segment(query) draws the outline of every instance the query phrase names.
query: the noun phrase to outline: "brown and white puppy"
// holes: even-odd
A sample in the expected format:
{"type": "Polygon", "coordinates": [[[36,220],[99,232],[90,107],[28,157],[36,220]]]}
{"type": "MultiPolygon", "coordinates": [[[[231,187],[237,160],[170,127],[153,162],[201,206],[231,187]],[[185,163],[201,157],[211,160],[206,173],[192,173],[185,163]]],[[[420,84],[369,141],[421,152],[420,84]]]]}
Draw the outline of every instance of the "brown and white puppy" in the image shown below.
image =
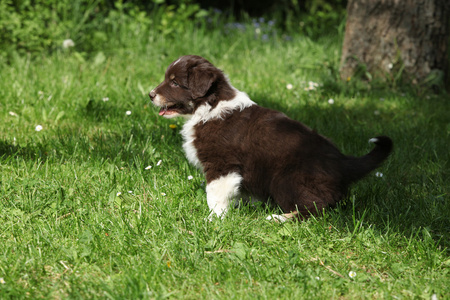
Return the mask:
{"type": "Polygon", "coordinates": [[[242,192],[263,200],[272,199],[286,214],[281,216],[275,215],[267,217],[281,221],[294,216],[305,218],[311,213],[321,212],[326,207],[333,206],[344,197],[350,184],[361,178],[380,165],[388,156],[392,148],[391,138],[381,136],[368,140],[375,144],[375,148],[365,156],[355,157],[344,155],[328,140],[297,121],[290,119],[283,113],[259,106],[244,93],[234,88],[224,74],[205,59],[198,56],[188,55],[180,58],[168,66],[163,82],[150,92],[150,97],[154,104],[160,108],[159,115],[168,118],[184,115],[187,119],[181,132],[184,140],[183,148],[189,161],[205,173],[207,201],[212,216],[224,217],[232,200],[242,192]]]}

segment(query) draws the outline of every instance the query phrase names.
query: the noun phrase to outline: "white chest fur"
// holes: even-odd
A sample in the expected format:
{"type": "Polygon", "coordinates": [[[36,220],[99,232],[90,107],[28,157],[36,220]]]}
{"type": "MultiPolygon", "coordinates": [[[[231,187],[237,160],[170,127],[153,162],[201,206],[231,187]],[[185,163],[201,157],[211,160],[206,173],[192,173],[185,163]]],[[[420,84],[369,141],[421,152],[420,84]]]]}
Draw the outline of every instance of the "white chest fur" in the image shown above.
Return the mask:
{"type": "Polygon", "coordinates": [[[202,166],[199,159],[198,160],[197,151],[194,144],[195,136],[195,126],[198,122],[195,122],[194,118],[191,118],[185,123],[181,132],[182,135],[184,140],[183,147],[186,156],[190,163],[196,167],[202,170],[202,166]]]}

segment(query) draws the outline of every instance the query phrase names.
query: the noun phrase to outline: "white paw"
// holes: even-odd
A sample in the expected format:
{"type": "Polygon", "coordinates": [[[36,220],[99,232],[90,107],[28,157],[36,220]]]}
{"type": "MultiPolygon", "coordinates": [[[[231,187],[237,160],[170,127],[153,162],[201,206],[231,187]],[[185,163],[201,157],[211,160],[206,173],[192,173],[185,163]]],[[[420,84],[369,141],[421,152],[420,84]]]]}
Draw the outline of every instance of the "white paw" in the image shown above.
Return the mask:
{"type": "Polygon", "coordinates": [[[285,216],[283,215],[279,215],[273,214],[266,217],[266,220],[273,221],[279,223],[283,223],[287,221],[289,219],[285,216]]]}
{"type": "Polygon", "coordinates": [[[226,212],[226,211],[221,212],[220,215],[217,213],[213,211],[211,211],[211,212],[207,218],[205,218],[205,221],[207,221],[211,222],[216,219],[224,220],[223,219],[225,218],[226,212]]]}

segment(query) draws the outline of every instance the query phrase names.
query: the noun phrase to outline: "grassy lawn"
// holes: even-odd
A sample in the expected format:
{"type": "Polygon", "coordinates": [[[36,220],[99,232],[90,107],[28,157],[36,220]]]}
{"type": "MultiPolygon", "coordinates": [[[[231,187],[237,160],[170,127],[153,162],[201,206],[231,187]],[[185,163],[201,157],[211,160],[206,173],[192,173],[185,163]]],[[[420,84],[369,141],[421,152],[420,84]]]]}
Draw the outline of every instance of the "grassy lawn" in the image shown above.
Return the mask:
{"type": "Polygon", "coordinates": [[[355,298],[384,299],[444,299],[450,297],[450,233],[449,170],[450,99],[448,95],[435,95],[422,89],[417,92],[399,87],[395,80],[383,86],[369,86],[352,78],[346,83],[337,80],[341,43],[340,36],[312,40],[300,35],[263,38],[252,32],[243,33],[187,27],[185,34],[168,39],[151,32],[139,41],[129,37],[129,44],[107,43],[102,52],[79,53],[71,49],[33,58],[22,56],[0,66],[0,246],[0,298],[77,298],[148,299],[161,298],[206,299],[351,299],[355,298]],[[331,138],[345,154],[361,155],[371,150],[367,139],[382,134],[390,136],[396,145],[393,154],[380,169],[355,185],[343,205],[307,222],[278,224],[265,221],[265,215],[278,212],[276,207],[243,205],[231,211],[223,221],[206,222],[208,212],[203,174],[188,164],[182,152],[180,130],[184,120],[167,120],[158,116],[158,110],[151,105],[147,93],[160,82],[169,63],[183,54],[199,54],[226,72],[234,86],[246,92],[260,105],[280,110],[331,138]],[[319,85],[306,91],[310,81],[319,85]]]}

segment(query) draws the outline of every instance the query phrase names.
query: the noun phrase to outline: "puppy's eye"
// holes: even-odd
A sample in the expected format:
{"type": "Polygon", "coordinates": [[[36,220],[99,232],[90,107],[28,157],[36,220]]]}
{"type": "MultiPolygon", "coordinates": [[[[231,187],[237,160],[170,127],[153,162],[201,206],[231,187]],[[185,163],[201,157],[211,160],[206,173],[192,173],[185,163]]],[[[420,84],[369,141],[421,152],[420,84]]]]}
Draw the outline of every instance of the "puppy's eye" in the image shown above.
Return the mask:
{"type": "Polygon", "coordinates": [[[178,87],[179,87],[179,84],[174,80],[173,79],[172,84],[173,86],[178,87]]]}

